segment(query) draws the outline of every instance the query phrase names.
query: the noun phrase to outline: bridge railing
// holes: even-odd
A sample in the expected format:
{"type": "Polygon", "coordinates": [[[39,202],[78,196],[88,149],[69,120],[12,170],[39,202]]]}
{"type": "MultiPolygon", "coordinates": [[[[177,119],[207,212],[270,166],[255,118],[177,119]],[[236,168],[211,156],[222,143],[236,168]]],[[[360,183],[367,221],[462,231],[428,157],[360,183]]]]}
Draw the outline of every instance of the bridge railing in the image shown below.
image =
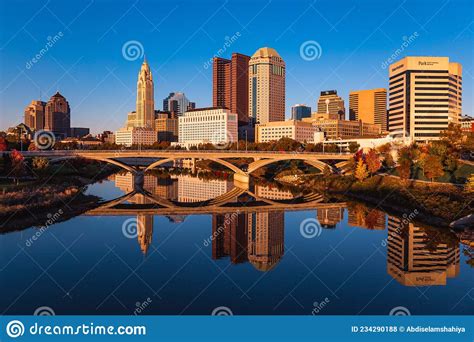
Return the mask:
{"type": "MultiPolygon", "coordinates": [[[[161,150],[148,149],[144,150],[52,150],[26,151],[20,152],[26,156],[31,155],[62,156],[88,154],[105,154],[103,153],[112,154],[118,156],[132,153],[136,155],[145,154],[156,152],[160,154],[197,154],[203,153],[216,154],[244,154],[248,153],[255,154],[276,154],[319,155],[350,155],[353,153],[347,152],[322,152],[276,151],[233,150],[161,150]]],[[[10,151],[0,152],[10,154],[10,151]]]]}

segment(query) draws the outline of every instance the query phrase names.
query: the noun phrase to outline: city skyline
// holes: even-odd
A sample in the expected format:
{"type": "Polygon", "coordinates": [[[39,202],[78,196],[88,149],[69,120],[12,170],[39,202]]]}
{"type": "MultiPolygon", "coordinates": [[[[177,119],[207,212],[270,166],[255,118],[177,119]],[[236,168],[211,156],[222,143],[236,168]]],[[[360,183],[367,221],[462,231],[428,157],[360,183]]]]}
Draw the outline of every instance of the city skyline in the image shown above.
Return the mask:
{"type": "MultiPolygon", "coordinates": [[[[142,46],[155,78],[155,103],[173,91],[183,91],[203,108],[212,103],[212,56],[231,58],[232,51],[252,55],[255,50],[267,45],[278,51],[287,65],[285,119],[291,116],[291,106],[297,103],[307,103],[314,107],[321,90],[336,89],[347,105],[350,91],[383,87],[388,88],[388,65],[407,56],[447,56],[453,61],[463,64],[464,77],[463,94],[472,94],[472,33],[467,17],[459,16],[449,31],[438,23],[453,13],[464,13],[460,8],[470,5],[465,0],[452,5],[442,2],[430,2],[430,12],[420,4],[388,2],[389,6],[356,2],[347,3],[347,11],[337,11],[320,3],[300,2],[286,12],[280,12],[282,4],[278,2],[258,3],[259,11],[250,15],[231,3],[215,3],[214,8],[198,9],[191,3],[185,1],[172,5],[163,5],[163,13],[185,12],[188,16],[194,9],[208,12],[208,22],[192,31],[193,25],[187,24],[173,36],[175,44],[169,44],[165,33],[170,29],[166,14],[155,23],[161,23],[157,30],[153,30],[153,22],[157,19],[148,3],[118,4],[130,8],[128,17],[113,25],[119,19],[118,12],[124,12],[126,8],[110,9],[110,18],[101,23],[95,21],[87,31],[80,28],[80,21],[92,19],[105,3],[79,4],[75,15],[71,17],[58,3],[33,4],[23,12],[24,20],[17,20],[23,27],[9,21],[10,4],[3,4],[2,17],[7,25],[1,40],[0,57],[6,67],[2,69],[1,110],[0,126],[2,130],[22,122],[23,109],[33,100],[40,100],[39,87],[42,92],[41,100],[45,101],[58,90],[67,98],[71,106],[71,126],[90,127],[94,134],[107,129],[114,130],[122,126],[127,113],[134,105],[136,93],[133,86],[141,58],[131,61],[124,58],[122,51],[125,43],[136,39],[142,46]],[[304,60],[299,52],[304,42],[315,40],[320,46],[318,59],[304,60]],[[28,19],[36,13],[58,16],[37,30],[30,30],[28,19]],[[271,20],[276,29],[270,30],[264,26],[276,12],[286,14],[281,23],[271,20]],[[53,46],[36,62],[30,61],[48,41],[53,46]],[[363,24],[354,19],[359,11],[368,11],[372,16],[363,24]],[[322,27],[315,28],[311,26],[310,16],[324,17],[322,27]],[[386,62],[404,43],[408,45],[394,60],[386,62]],[[229,22],[222,37],[221,21],[229,22]],[[284,29],[297,19],[299,25],[284,29]],[[225,42],[231,45],[220,53],[225,42]],[[127,25],[136,25],[128,31],[123,27],[127,25]],[[390,24],[402,21],[403,25],[395,26],[390,24]],[[258,39],[249,32],[259,32],[258,39]]],[[[467,95],[463,101],[463,114],[473,114],[473,101],[467,95]]]]}

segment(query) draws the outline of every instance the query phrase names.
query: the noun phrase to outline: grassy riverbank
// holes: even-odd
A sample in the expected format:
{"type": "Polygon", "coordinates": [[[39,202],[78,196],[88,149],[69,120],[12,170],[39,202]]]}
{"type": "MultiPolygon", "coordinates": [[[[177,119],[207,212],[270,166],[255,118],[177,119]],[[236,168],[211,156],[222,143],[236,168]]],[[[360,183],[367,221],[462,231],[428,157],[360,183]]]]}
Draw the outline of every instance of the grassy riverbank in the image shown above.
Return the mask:
{"type": "Polygon", "coordinates": [[[472,213],[474,204],[474,195],[464,192],[462,188],[450,184],[424,183],[419,183],[415,181],[405,181],[395,178],[376,175],[359,183],[352,176],[313,177],[306,180],[305,186],[313,190],[326,192],[330,194],[351,198],[369,203],[375,206],[400,213],[406,213],[416,210],[420,213],[418,219],[423,222],[430,224],[447,226],[452,221],[472,213]]]}
{"type": "Polygon", "coordinates": [[[88,185],[104,179],[111,174],[117,171],[116,167],[95,162],[71,163],[66,162],[61,164],[51,165],[43,169],[30,171],[25,181],[21,180],[17,183],[4,178],[0,184],[0,233],[22,229],[31,225],[42,226],[48,225],[48,221],[54,216],[54,222],[63,221],[80,214],[94,207],[100,199],[98,197],[84,194],[84,191],[88,185]],[[36,177],[32,181],[31,177],[36,177]]]}

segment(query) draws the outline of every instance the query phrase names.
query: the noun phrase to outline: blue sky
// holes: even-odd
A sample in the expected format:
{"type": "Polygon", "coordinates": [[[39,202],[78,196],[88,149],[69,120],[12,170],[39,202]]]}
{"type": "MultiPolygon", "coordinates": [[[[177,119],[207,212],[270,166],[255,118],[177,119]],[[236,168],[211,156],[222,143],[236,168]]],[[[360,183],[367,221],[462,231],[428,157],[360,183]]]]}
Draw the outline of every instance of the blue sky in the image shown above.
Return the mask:
{"type": "Polygon", "coordinates": [[[383,63],[412,35],[417,35],[398,58],[408,55],[445,56],[463,65],[464,93],[463,113],[473,114],[473,58],[474,4],[472,0],[380,1],[300,1],[296,0],[192,1],[130,1],[118,0],[50,1],[15,0],[0,2],[0,130],[21,122],[24,108],[32,99],[48,100],[58,89],[68,100],[71,107],[72,126],[91,127],[94,134],[106,129],[114,130],[122,126],[126,118],[126,113],[135,107],[136,80],[142,59],[124,58],[122,48],[128,41],[137,41],[142,45],[154,76],[156,109],[162,109],[162,100],[170,91],[184,91],[189,99],[201,107],[212,105],[212,70],[205,63],[225,45],[226,38],[237,37],[221,57],[229,57],[233,51],[252,55],[261,46],[275,47],[287,65],[286,90],[287,118],[292,104],[305,103],[314,108],[321,90],[337,89],[348,105],[349,90],[387,87],[388,79],[383,63]],[[316,41],[321,48],[319,58],[308,61],[301,57],[300,46],[307,41],[316,41]],[[55,35],[57,41],[34,63],[28,64],[55,35]]]}

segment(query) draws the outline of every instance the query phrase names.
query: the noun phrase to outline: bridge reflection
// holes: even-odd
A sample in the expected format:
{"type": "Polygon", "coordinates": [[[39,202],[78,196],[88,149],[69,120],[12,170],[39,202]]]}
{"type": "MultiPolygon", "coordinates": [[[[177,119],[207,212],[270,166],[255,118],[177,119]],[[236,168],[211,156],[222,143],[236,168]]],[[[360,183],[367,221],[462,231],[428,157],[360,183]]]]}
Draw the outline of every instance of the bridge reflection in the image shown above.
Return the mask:
{"type": "Polygon", "coordinates": [[[187,215],[205,214],[212,215],[212,233],[204,244],[212,246],[212,260],[227,259],[233,264],[251,263],[258,271],[266,272],[276,267],[283,257],[285,250],[284,235],[286,211],[303,210],[314,212],[314,217],[320,224],[322,229],[335,229],[344,226],[343,221],[347,220],[349,228],[387,231],[387,238],[381,243],[387,247],[387,273],[403,286],[423,286],[446,285],[448,279],[458,276],[460,268],[460,254],[459,239],[448,231],[425,227],[359,203],[326,203],[320,194],[295,193],[269,185],[254,185],[247,189],[236,188],[231,181],[224,179],[215,179],[204,181],[189,175],[170,176],[161,178],[153,175],[146,175],[141,188],[137,189],[133,174],[117,174],[112,177],[116,184],[125,194],[117,199],[105,202],[99,207],[90,211],[85,215],[113,215],[136,216],[137,238],[142,252],[146,255],[152,242],[155,215],[165,215],[170,222],[179,223],[185,221],[187,215]]]}

